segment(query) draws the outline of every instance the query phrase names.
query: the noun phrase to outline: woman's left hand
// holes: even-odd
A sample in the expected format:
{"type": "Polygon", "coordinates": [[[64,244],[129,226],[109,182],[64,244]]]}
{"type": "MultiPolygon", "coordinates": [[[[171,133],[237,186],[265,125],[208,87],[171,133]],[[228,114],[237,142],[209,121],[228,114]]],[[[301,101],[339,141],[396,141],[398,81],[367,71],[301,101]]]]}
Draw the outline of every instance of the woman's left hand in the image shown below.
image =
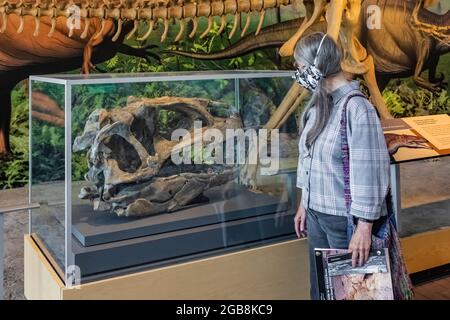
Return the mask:
{"type": "Polygon", "coordinates": [[[352,266],[354,267],[359,266],[363,266],[368,259],[370,251],[371,243],[372,223],[366,222],[359,220],[357,224],[356,229],[352,237],[349,245],[349,249],[352,254],[352,266]]]}

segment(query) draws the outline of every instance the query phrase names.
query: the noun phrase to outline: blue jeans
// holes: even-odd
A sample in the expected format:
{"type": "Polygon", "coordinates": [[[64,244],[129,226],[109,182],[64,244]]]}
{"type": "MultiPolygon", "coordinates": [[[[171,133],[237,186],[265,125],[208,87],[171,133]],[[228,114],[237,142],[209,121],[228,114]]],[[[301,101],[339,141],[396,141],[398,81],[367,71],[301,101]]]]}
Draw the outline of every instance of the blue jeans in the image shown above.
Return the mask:
{"type": "Polygon", "coordinates": [[[310,290],[310,295],[312,300],[319,300],[319,292],[318,288],[314,249],[319,248],[347,249],[349,244],[347,237],[347,217],[331,215],[319,212],[318,212],[309,208],[305,210],[307,215],[306,223],[309,249],[310,269],[310,281],[311,285],[310,290]]]}

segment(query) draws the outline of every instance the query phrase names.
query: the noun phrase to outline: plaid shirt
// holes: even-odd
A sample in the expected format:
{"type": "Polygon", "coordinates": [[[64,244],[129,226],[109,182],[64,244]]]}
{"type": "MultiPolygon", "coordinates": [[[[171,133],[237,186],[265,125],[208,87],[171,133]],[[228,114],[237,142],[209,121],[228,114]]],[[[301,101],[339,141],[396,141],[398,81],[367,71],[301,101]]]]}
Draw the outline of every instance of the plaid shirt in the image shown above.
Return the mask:
{"type": "MultiPolygon", "coordinates": [[[[347,106],[347,131],[350,156],[350,187],[352,199],[350,213],[355,216],[374,220],[387,214],[387,209],[385,200],[389,185],[390,171],[390,159],[380,122],[375,109],[369,101],[362,97],[352,97],[347,106]]],[[[297,187],[302,189],[302,202],[305,208],[309,208],[323,213],[340,216],[347,216],[347,211],[344,196],[344,186],[340,130],[340,122],[343,105],[346,96],[359,91],[359,82],[353,80],[351,83],[338,88],[330,94],[334,105],[329,122],[313,144],[311,152],[306,149],[305,141],[306,133],[311,127],[315,114],[315,108],[310,108],[309,117],[304,130],[299,140],[299,158],[297,172],[297,187]]]]}

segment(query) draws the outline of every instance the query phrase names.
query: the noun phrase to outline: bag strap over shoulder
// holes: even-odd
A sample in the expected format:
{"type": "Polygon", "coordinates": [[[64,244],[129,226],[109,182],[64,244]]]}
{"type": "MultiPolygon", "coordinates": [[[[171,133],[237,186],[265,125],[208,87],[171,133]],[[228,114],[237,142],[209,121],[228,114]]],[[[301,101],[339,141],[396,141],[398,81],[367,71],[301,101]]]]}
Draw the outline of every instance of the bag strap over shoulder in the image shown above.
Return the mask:
{"type": "MultiPolygon", "coordinates": [[[[365,98],[363,94],[359,92],[354,93],[349,95],[345,98],[343,105],[340,123],[341,148],[342,154],[342,160],[344,175],[344,195],[347,209],[347,213],[350,217],[350,208],[352,200],[351,196],[350,181],[350,155],[348,142],[347,127],[347,106],[349,102],[352,98],[357,96],[365,98]]],[[[392,194],[389,186],[388,192],[386,197],[387,201],[388,215],[392,221],[396,228],[397,223],[395,220],[395,216],[392,201],[392,194]]]]}
{"type": "Polygon", "coordinates": [[[344,194],[346,205],[347,210],[347,214],[350,214],[351,199],[350,186],[350,159],[348,142],[347,133],[347,118],[346,114],[347,106],[350,100],[351,99],[358,96],[361,97],[366,97],[361,93],[354,93],[347,96],[343,104],[341,117],[340,124],[341,148],[342,154],[342,160],[344,172],[344,194]]]}

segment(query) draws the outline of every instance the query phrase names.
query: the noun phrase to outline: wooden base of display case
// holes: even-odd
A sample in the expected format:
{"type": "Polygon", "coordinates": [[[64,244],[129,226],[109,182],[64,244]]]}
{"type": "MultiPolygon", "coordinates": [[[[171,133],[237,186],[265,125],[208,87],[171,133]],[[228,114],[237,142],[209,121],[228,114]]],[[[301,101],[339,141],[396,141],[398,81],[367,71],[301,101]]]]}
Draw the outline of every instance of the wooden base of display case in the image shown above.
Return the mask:
{"type": "MultiPolygon", "coordinates": [[[[30,235],[25,235],[25,296],[29,299],[60,299],[64,300],[77,299],[309,299],[309,274],[307,241],[303,239],[286,241],[278,243],[169,266],[83,284],[78,288],[65,288],[62,281],[30,235]]],[[[424,233],[401,239],[404,254],[409,272],[413,273],[450,263],[450,228],[424,233]]]]}
{"type": "Polygon", "coordinates": [[[307,240],[292,240],[188,262],[150,270],[82,284],[79,289],[74,288],[70,289],[64,288],[63,283],[43,253],[30,235],[25,235],[25,295],[27,299],[61,299],[65,300],[76,299],[309,299],[309,269],[307,255],[307,240]]]}
{"type": "Polygon", "coordinates": [[[448,227],[439,230],[424,232],[408,237],[402,238],[401,241],[403,251],[409,273],[415,273],[445,265],[450,263],[450,228],[448,227]]]}

